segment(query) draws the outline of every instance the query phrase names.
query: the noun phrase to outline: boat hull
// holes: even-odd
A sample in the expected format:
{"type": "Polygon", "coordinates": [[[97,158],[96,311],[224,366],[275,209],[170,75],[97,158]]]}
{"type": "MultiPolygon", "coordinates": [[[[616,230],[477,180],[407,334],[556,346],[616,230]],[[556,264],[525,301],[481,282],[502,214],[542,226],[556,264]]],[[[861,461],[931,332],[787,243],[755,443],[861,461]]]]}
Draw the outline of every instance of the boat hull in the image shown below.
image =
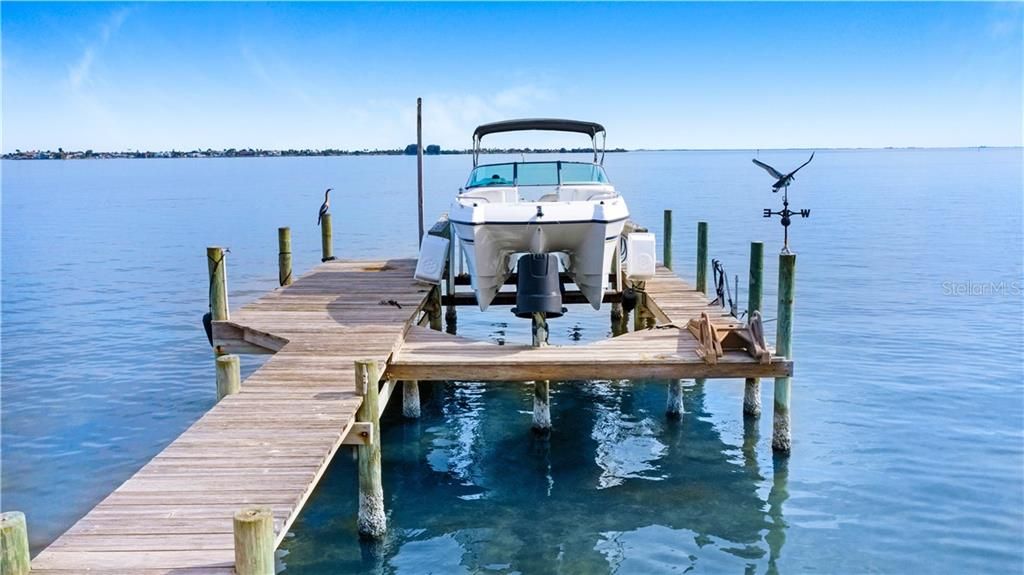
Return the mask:
{"type": "Polygon", "coordinates": [[[556,253],[582,293],[594,309],[600,309],[616,246],[629,212],[624,200],[620,196],[596,202],[520,202],[513,204],[469,204],[458,201],[452,206],[449,216],[467,262],[471,283],[481,310],[486,310],[515,266],[514,255],[524,253],[556,253]]]}

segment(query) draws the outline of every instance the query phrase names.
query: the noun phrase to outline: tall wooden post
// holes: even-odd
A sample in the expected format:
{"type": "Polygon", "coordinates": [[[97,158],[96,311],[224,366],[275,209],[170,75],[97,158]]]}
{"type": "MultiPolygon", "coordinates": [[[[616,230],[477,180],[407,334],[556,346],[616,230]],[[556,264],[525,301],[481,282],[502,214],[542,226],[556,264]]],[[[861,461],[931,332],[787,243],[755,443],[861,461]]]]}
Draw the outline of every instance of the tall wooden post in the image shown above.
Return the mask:
{"type": "Polygon", "coordinates": [[[292,273],[292,262],[290,227],[280,227],[278,230],[279,256],[279,286],[285,286],[289,285],[293,282],[292,273]]]}
{"type": "Polygon", "coordinates": [[[322,262],[330,261],[336,259],[333,255],[333,239],[332,218],[330,213],[327,213],[322,216],[321,226],[322,242],[322,262]]]}
{"type": "Polygon", "coordinates": [[[363,400],[356,414],[356,421],[372,423],[372,437],[368,443],[357,446],[359,486],[359,503],[357,524],[360,535],[365,538],[380,539],[386,531],[386,520],[382,482],[379,410],[379,370],[376,360],[360,360],[355,363],[356,390],[362,395],[363,400]]]}
{"type": "Polygon", "coordinates": [[[437,331],[442,331],[442,312],[441,289],[440,285],[434,285],[431,289],[428,295],[429,301],[428,314],[429,328],[437,331]]]}
{"type": "Polygon", "coordinates": [[[672,269],[672,210],[666,209],[664,212],[663,249],[663,265],[667,268],[672,269]]]}
{"type": "MultiPolygon", "coordinates": [[[[755,311],[761,311],[762,301],[763,247],[763,242],[751,242],[750,251],[747,318],[751,318],[755,311]]],[[[758,378],[747,378],[745,382],[743,406],[743,413],[748,416],[757,417],[761,414],[760,382],[758,378]]]]}
{"type": "Polygon", "coordinates": [[[0,514],[0,575],[28,575],[30,571],[30,554],[27,531],[27,524],[25,516],[22,512],[13,511],[0,514]]]}
{"type": "Polygon", "coordinates": [[[707,222],[698,222],[697,241],[697,256],[696,287],[697,291],[707,294],[707,266],[708,244],[708,226],[707,222]]]}
{"type": "Polygon", "coordinates": [[[424,201],[423,178],[423,154],[422,131],[422,98],[417,98],[417,178],[418,200],[418,245],[422,244],[422,239],[424,235],[424,201]]]}
{"type": "MultiPolygon", "coordinates": [[[[780,254],[779,261],[778,308],[776,340],[776,355],[792,359],[791,343],[793,315],[796,254],[780,254]]],[[[788,453],[791,447],[791,420],[790,411],[791,379],[787,377],[775,378],[774,395],[774,409],[772,447],[776,451],[788,453]]]]}
{"type": "MultiPolygon", "coordinates": [[[[549,380],[535,380],[534,385],[533,420],[532,429],[539,433],[547,433],[551,430],[550,399],[549,391],[550,385],[549,380]]],[[[545,314],[535,312],[532,316],[532,341],[533,347],[546,347],[548,343],[548,327],[545,314]]]]}
{"type": "Polygon", "coordinates": [[[449,226],[449,248],[446,269],[446,279],[445,290],[449,298],[445,313],[446,333],[455,334],[457,321],[457,312],[454,299],[455,291],[455,261],[458,251],[456,246],[457,242],[457,237],[450,223],[449,226]]]}
{"type": "Polygon", "coordinates": [[[275,541],[273,523],[273,515],[271,509],[266,507],[252,507],[242,509],[234,514],[233,522],[235,565],[235,574],[240,575],[274,575],[275,571],[274,553],[275,549],[275,541]]]}
{"type": "Polygon", "coordinates": [[[225,249],[221,247],[208,247],[207,252],[209,276],[209,289],[210,309],[213,321],[225,321],[229,319],[229,311],[228,299],[225,249]]]}
{"type": "Polygon", "coordinates": [[[236,355],[222,355],[216,358],[216,376],[217,398],[218,402],[225,397],[239,392],[241,379],[240,374],[240,358],[236,355]]]}
{"type": "MultiPolygon", "coordinates": [[[[696,289],[702,293],[707,294],[707,270],[708,248],[708,226],[707,222],[698,222],[697,237],[697,259],[696,282],[696,289]]],[[[705,378],[695,378],[695,386],[702,386],[705,382],[705,378]]]]}

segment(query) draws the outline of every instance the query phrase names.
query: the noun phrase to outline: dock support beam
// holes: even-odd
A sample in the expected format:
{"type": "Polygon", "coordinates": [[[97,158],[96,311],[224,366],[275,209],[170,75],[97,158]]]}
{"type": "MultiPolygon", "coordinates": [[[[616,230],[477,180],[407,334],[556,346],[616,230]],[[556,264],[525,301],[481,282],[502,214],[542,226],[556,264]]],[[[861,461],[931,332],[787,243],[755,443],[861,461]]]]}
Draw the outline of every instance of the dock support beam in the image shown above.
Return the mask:
{"type": "Polygon", "coordinates": [[[228,395],[237,394],[240,390],[241,381],[240,372],[240,360],[239,355],[223,355],[216,358],[216,376],[217,398],[218,402],[228,395]]]}
{"type": "Polygon", "coordinates": [[[456,257],[461,257],[456,246],[457,238],[450,223],[449,225],[449,247],[446,270],[446,279],[445,290],[449,297],[449,304],[446,308],[445,315],[446,333],[452,334],[456,334],[457,316],[457,310],[454,302],[455,286],[455,263],[456,257]]]}
{"type": "MultiPolygon", "coordinates": [[[[751,242],[750,251],[747,318],[751,318],[755,311],[761,311],[762,304],[763,242],[751,242]]],[[[760,382],[759,378],[747,378],[745,382],[743,406],[744,416],[759,417],[761,413],[760,382]]]]}
{"type": "Polygon", "coordinates": [[[273,515],[270,508],[262,507],[244,508],[235,513],[233,521],[235,564],[235,572],[239,575],[274,575],[275,571],[274,553],[275,547],[273,521],[273,515]]]}
{"type": "Polygon", "coordinates": [[[429,325],[430,329],[437,331],[442,331],[442,314],[441,287],[438,285],[432,287],[428,295],[428,306],[427,310],[429,325]]]}
{"type": "Polygon", "coordinates": [[[7,575],[28,575],[30,571],[30,555],[27,531],[27,524],[25,516],[22,512],[13,511],[0,514],[0,574],[7,575]]]}
{"type": "MultiPolygon", "coordinates": [[[[551,430],[550,397],[549,392],[550,382],[546,380],[535,380],[534,385],[533,418],[532,428],[535,432],[543,434],[547,433],[551,430]]],[[[533,347],[544,347],[548,345],[548,328],[545,313],[533,313],[532,320],[532,339],[533,347]]]]}
{"type": "Polygon", "coordinates": [[[366,444],[357,446],[359,487],[359,501],[357,525],[360,536],[371,539],[380,539],[386,532],[386,520],[382,482],[379,413],[379,383],[380,375],[377,362],[373,360],[360,360],[355,363],[355,373],[356,389],[363,395],[363,400],[356,414],[356,421],[372,424],[372,439],[366,444]]]}
{"type": "Polygon", "coordinates": [[[402,413],[405,418],[415,419],[421,417],[421,408],[419,387],[417,380],[406,380],[402,382],[403,395],[402,398],[402,413]]]}
{"type": "Polygon", "coordinates": [[[321,225],[322,245],[322,263],[336,259],[333,254],[333,237],[332,218],[330,213],[325,213],[322,217],[321,225]]]}
{"type": "MultiPolygon", "coordinates": [[[[696,290],[706,295],[707,293],[707,268],[708,246],[708,222],[699,221],[697,229],[697,251],[696,290]]],[[[705,382],[705,378],[695,378],[695,386],[702,386],[705,382]]]]}
{"type": "MultiPolygon", "coordinates": [[[[226,266],[226,249],[221,247],[213,246],[207,248],[209,283],[209,305],[211,321],[225,321],[229,319],[229,313],[226,266]]],[[[213,349],[216,357],[225,353],[219,345],[213,349]]]]}
{"type": "MultiPolygon", "coordinates": [[[[780,254],[779,261],[778,311],[776,341],[776,355],[792,359],[791,343],[793,314],[796,254],[780,254]]],[[[772,447],[776,452],[789,453],[791,448],[791,422],[790,411],[791,377],[775,378],[774,393],[774,409],[772,447]]]]}
{"type": "Polygon", "coordinates": [[[289,285],[293,282],[292,271],[291,236],[289,227],[280,227],[278,230],[279,256],[279,286],[285,286],[289,285]]]}

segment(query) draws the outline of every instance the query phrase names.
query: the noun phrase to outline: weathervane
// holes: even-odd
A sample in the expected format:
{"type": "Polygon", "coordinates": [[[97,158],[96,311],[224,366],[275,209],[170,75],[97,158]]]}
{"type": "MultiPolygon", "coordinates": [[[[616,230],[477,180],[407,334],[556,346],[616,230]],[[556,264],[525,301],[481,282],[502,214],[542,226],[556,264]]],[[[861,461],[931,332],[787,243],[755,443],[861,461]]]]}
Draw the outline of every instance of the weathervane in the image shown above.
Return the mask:
{"type": "Polygon", "coordinates": [[[774,215],[781,215],[781,223],[784,228],[784,244],[782,250],[782,254],[789,254],[788,241],[788,228],[792,221],[791,216],[799,214],[803,218],[810,217],[810,209],[789,210],[788,189],[791,182],[795,181],[795,174],[813,160],[814,154],[813,152],[808,160],[792,171],[787,174],[783,174],[774,168],[756,159],[752,160],[754,164],[766,170],[772,177],[776,178],[776,182],[772,185],[773,193],[783,189],[783,210],[773,211],[769,208],[763,209],[763,216],[768,219],[774,215]]]}

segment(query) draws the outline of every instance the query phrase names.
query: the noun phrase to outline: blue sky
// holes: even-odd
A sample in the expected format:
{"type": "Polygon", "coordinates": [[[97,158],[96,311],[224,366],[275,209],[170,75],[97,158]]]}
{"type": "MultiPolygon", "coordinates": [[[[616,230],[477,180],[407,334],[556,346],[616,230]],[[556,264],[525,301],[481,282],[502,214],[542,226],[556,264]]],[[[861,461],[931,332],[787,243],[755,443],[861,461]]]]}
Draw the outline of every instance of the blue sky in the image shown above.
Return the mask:
{"type": "MultiPolygon", "coordinates": [[[[740,148],[1022,145],[1023,5],[1015,3],[585,4],[258,4],[116,4],[4,3],[2,7],[3,150],[57,148],[98,150],[248,147],[277,148],[394,148],[415,141],[415,97],[423,96],[425,141],[449,147],[467,147],[472,127],[484,122],[523,116],[559,116],[600,121],[609,128],[609,145],[631,148],[740,148]]],[[[536,144],[582,144],[576,140],[532,141],[536,144]]],[[[494,145],[524,143],[495,137],[494,145]]]]}

